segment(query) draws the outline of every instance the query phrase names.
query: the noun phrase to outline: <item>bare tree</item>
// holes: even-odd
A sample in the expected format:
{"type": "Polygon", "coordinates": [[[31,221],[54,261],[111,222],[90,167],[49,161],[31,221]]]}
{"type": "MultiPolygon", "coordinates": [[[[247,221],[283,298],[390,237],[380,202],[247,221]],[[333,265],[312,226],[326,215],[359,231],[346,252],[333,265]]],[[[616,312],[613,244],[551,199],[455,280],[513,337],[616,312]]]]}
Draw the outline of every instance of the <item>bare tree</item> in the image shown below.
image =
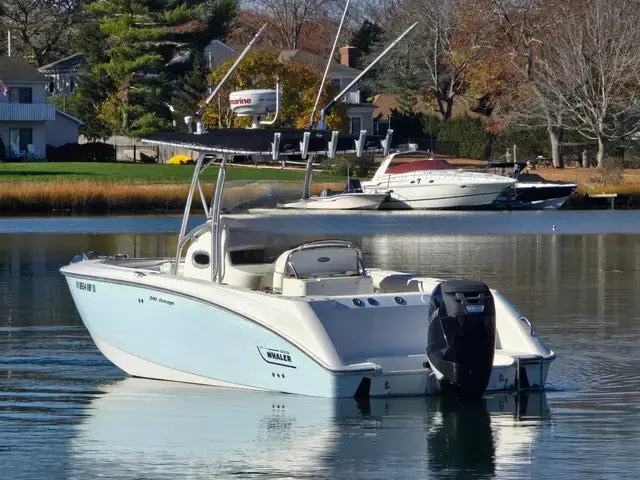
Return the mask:
{"type": "Polygon", "coordinates": [[[66,53],[65,48],[69,46],[71,39],[77,28],[84,20],[82,4],[82,0],[0,0],[0,22],[5,30],[11,29],[16,43],[16,49],[26,58],[34,62],[38,67],[55,58],[57,54],[66,53]]]}
{"type": "Polygon", "coordinates": [[[300,48],[300,37],[304,23],[326,19],[334,0],[246,0],[243,6],[269,19],[270,26],[265,33],[273,45],[285,49],[295,49],[300,48]]]}
{"type": "Polygon", "coordinates": [[[511,65],[514,76],[511,80],[515,85],[508,99],[513,123],[526,123],[529,127],[537,126],[540,119],[548,132],[554,168],[563,168],[563,161],[560,147],[563,135],[563,112],[537,81],[539,75],[538,66],[541,45],[545,44],[552,31],[558,27],[570,13],[571,2],[555,0],[469,0],[466,6],[478,12],[478,16],[486,27],[495,31],[494,49],[502,49],[505,58],[511,65]]]}
{"type": "Polygon", "coordinates": [[[602,167],[606,151],[606,143],[623,140],[640,130],[640,3],[636,0],[584,0],[581,12],[569,18],[556,30],[553,40],[544,45],[539,68],[541,74],[535,81],[537,87],[564,112],[567,126],[574,129],[586,138],[598,142],[597,166],[602,167]]]}
{"type": "Polygon", "coordinates": [[[450,118],[454,101],[457,96],[461,95],[465,87],[465,74],[478,58],[476,46],[481,40],[481,35],[467,37],[468,43],[464,48],[454,44],[460,31],[459,12],[460,2],[456,0],[387,0],[384,16],[387,20],[382,25],[386,33],[386,43],[401,33],[409,24],[422,19],[409,38],[396,49],[396,53],[383,61],[379,77],[383,86],[393,91],[422,92],[426,99],[434,99],[439,112],[445,120],[450,118]]]}

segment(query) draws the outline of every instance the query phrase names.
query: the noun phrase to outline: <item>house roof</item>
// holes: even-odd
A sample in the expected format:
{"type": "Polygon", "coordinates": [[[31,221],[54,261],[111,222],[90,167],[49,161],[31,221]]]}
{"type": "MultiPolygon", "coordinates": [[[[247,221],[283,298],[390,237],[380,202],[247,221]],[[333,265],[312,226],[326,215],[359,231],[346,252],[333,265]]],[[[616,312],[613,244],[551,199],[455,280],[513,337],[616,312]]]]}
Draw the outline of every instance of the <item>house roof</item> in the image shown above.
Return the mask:
{"type": "MultiPolygon", "coordinates": [[[[258,45],[254,47],[255,49],[269,51],[279,53],[279,61],[294,61],[323,69],[326,65],[326,59],[320,56],[301,49],[287,50],[283,50],[267,44],[263,45],[258,45]]],[[[332,60],[330,69],[330,73],[335,73],[352,74],[355,78],[360,72],[360,70],[355,69],[332,60]]],[[[246,45],[236,44],[227,44],[227,46],[233,49],[236,53],[240,53],[245,49],[246,45]]]]}
{"type": "MultiPolygon", "coordinates": [[[[391,111],[398,107],[398,96],[391,94],[379,94],[374,97],[373,102],[376,108],[373,113],[375,119],[388,122],[391,111]]],[[[420,96],[416,96],[416,103],[413,109],[414,113],[422,113],[428,115],[435,115],[441,118],[442,117],[435,104],[432,105],[428,103],[420,96]]],[[[473,118],[480,116],[477,113],[470,111],[463,105],[454,103],[452,110],[452,117],[454,118],[466,114],[473,118]]]]}
{"type": "MultiPolygon", "coordinates": [[[[301,63],[318,67],[322,69],[326,64],[326,59],[320,56],[300,49],[294,50],[282,50],[278,58],[282,61],[292,60],[301,63]]],[[[351,67],[339,63],[335,61],[331,61],[330,73],[336,73],[353,74],[354,77],[358,75],[360,71],[351,67]]]]}
{"type": "Polygon", "coordinates": [[[83,125],[86,123],[81,120],[77,118],[58,109],[56,109],[56,115],[59,114],[60,114],[81,125],[83,125]]]}
{"type": "Polygon", "coordinates": [[[38,70],[41,72],[61,71],[70,70],[79,66],[85,63],[86,59],[84,53],[77,53],[68,57],[61,59],[39,68],[38,70]]]}
{"type": "Polygon", "coordinates": [[[0,80],[6,83],[9,82],[47,82],[47,78],[35,67],[19,57],[0,57],[0,80]]]}

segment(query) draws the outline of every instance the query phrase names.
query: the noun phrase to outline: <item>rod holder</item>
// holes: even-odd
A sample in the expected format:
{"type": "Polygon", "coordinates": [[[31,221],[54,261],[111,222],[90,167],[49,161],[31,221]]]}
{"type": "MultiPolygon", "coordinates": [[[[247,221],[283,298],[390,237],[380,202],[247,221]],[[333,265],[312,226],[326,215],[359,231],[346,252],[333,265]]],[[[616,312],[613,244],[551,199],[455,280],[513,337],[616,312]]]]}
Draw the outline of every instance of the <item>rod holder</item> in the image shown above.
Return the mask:
{"type": "Polygon", "coordinates": [[[361,130],[359,136],[358,140],[355,140],[355,144],[356,152],[357,157],[362,157],[365,143],[366,141],[366,137],[367,131],[365,130],[361,130]]]}
{"type": "Polygon", "coordinates": [[[302,159],[306,159],[308,154],[308,150],[310,139],[311,133],[309,132],[304,132],[303,136],[303,140],[300,144],[301,155],[302,159]]]}
{"type": "Polygon", "coordinates": [[[275,134],[274,132],[274,138],[272,144],[272,157],[274,161],[279,159],[279,149],[280,145],[281,133],[280,132],[276,132],[275,134]]]}
{"type": "Polygon", "coordinates": [[[334,131],[333,130],[331,139],[329,143],[329,150],[326,155],[330,158],[335,158],[337,147],[338,137],[339,133],[338,131],[334,131]]]}
{"type": "Polygon", "coordinates": [[[384,150],[384,157],[388,156],[390,151],[393,134],[393,130],[389,129],[390,130],[387,130],[385,139],[381,141],[381,144],[384,150]]]}

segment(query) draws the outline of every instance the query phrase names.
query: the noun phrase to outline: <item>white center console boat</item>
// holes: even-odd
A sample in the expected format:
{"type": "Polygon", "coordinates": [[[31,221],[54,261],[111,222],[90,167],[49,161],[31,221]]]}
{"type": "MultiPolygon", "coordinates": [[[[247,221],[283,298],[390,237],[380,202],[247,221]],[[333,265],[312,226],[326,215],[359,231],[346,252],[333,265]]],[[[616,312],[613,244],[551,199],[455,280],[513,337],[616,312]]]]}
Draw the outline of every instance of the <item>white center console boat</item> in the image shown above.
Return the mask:
{"type": "MultiPolygon", "coordinates": [[[[376,269],[364,264],[359,247],[342,240],[312,238],[296,245],[286,236],[269,233],[269,215],[222,215],[221,208],[227,162],[232,155],[281,155],[305,150],[321,154],[338,151],[361,154],[363,149],[355,146],[358,137],[323,131],[229,129],[195,134],[171,132],[144,139],[146,143],[177,146],[199,152],[174,258],[133,259],[118,257],[80,257],[62,269],[81,317],[98,348],[113,363],[132,376],[250,390],[271,391],[325,397],[359,397],[401,395],[427,395],[444,391],[467,397],[477,397],[488,391],[543,389],[555,355],[536,334],[532,326],[505,297],[480,281],[449,280],[376,269]],[[208,219],[187,234],[187,225],[195,192],[202,192],[199,175],[214,161],[204,164],[204,153],[214,153],[220,157],[220,171],[213,199],[202,204],[208,219]]],[[[383,140],[368,136],[368,151],[387,151],[383,140]]],[[[298,213],[294,224],[303,235],[306,225],[298,213]]]]}

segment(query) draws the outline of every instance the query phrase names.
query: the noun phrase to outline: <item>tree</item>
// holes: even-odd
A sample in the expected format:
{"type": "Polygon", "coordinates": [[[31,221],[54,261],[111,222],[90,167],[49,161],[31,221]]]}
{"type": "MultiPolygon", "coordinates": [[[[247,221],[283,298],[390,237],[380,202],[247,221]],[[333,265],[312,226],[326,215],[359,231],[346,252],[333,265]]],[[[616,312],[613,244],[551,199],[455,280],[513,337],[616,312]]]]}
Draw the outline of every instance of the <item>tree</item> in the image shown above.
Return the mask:
{"type": "Polygon", "coordinates": [[[87,8],[99,18],[100,31],[108,37],[106,59],[94,65],[92,70],[95,75],[107,75],[114,87],[100,106],[100,118],[107,123],[115,134],[138,136],[145,135],[166,127],[171,116],[167,105],[175,89],[175,72],[166,64],[178,55],[201,49],[212,38],[225,34],[235,14],[236,0],[207,0],[203,2],[194,0],[96,0],[87,8]]]}
{"type": "Polygon", "coordinates": [[[253,10],[267,17],[269,21],[269,27],[266,34],[273,45],[286,49],[300,49],[300,38],[303,27],[306,22],[312,22],[327,16],[327,6],[332,0],[253,0],[249,3],[253,8],[253,10]]]}
{"type": "Polygon", "coordinates": [[[351,34],[348,43],[349,45],[355,47],[364,55],[369,55],[374,48],[382,41],[384,30],[376,23],[372,22],[369,20],[365,20],[360,26],[360,27],[351,34]]]}
{"type": "Polygon", "coordinates": [[[541,72],[534,84],[563,111],[567,127],[576,130],[585,138],[597,142],[598,146],[597,160],[599,168],[603,166],[607,142],[620,142],[640,130],[640,28],[640,4],[633,0],[585,0],[581,11],[568,18],[555,31],[552,40],[543,45],[539,68],[541,72]]]}
{"type": "Polygon", "coordinates": [[[394,54],[386,57],[378,70],[379,88],[395,93],[412,92],[422,92],[426,102],[435,101],[439,112],[445,120],[450,119],[455,98],[464,93],[466,87],[465,74],[479,59],[476,44],[482,40],[480,35],[467,37],[466,41],[471,43],[464,48],[457,48],[456,43],[460,29],[458,0],[407,0],[400,2],[391,2],[385,17],[391,20],[381,26],[385,29],[384,40],[371,55],[377,55],[383,47],[396,37],[418,18],[429,19],[419,23],[410,36],[396,48],[394,54]]]}
{"type": "Polygon", "coordinates": [[[545,91],[539,88],[537,81],[539,74],[540,46],[546,43],[554,29],[570,16],[575,6],[571,1],[549,0],[465,0],[464,9],[473,20],[474,28],[492,32],[491,47],[483,49],[484,65],[491,65],[497,56],[502,58],[504,68],[502,78],[511,84],[502,98],[502,106],[506,106],[511,121],[521,126],[537,128],[542,121],[548,132],[554,166],[559,168],[563,166],[560,146],[563,134],[563,113],[545,91]]]}
{"type": "Polygon", "coordinates": [[[192,115],[197,109],[200,103],[207,93],[208,89],[207,75],[204,69],[204,63],[201,55],[195,55],[193,63],[192,69],[177,81],[179,87],[176,91],[171,100],[171,104],[174,109],[173,116],[177,121],[176,123],[181,130],[186,130],[186,125],[181,121],[184,117],[192,115]]]}
{"type": "Polygon", "coordinates": [[[0,20],[1,30],[12,30],[14,45],[17,54],[39,67],[57,59],[69,53],[69,48],[80,26],[85,22],[86,18],[82,0],[0,0],[0,20]]]}
{"type": "MultiPolygon", "coordinates": [[[[228,99],[230,93],[237,90],[275,88],[276,75],[280,77],[282,92],[279,119],[277,123],[281,127],[304,128],[308,123],[322,78],[322,72],[317,68],[291,61],[279,62],[277,52],[259,51],[250,51],[220,92],[216,101],[212,102],[202,115],[207,128],[235,127],[248,127],[252,123],[249,117],[232,117],[228,99]]],[[[344,106],[340,104],[333,108],[327,119],[329,128],[345,131],[349,128],[344,106]]],[[[210,84],[215,85],[220,82],[235,60],[231,59],[215,67],[208,78],[210,84]]],[[[336,92],[326,81],[320,103],[325,105],[336,92]]]]}

